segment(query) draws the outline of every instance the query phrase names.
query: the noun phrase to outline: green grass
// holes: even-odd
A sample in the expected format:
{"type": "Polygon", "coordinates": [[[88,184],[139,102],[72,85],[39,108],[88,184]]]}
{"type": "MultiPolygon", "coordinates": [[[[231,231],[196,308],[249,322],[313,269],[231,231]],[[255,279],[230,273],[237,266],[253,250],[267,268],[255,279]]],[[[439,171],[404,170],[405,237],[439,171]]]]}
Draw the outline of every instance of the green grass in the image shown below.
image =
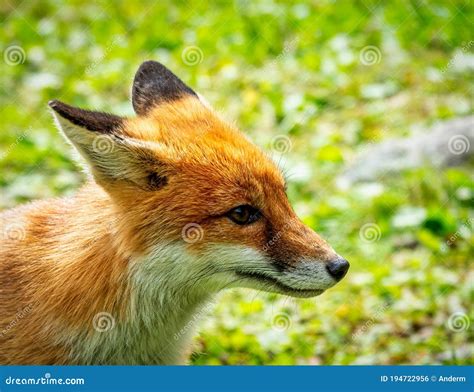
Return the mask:
{"type": "Polygon", "coordinates": [[[246,290],[234,290],[223,293],[201,327],[192,361],[200,364],[472,364],[473,328],[449,328],[459,311],[464,322],[474,317],[472,208],[474,203],[473,164],[441,170],[427,167],[382,177],[371,187],[360,185],[344,191],[335,187],[335,177],[368,144],[407,134],[414,128],[428,126],[436,121],[472,114],[473,73],[463,65],[468,58],[472,63],[472,4],[467,1],[395,1],[313,2],[307,5],[273,1],[199,2],[67,2],[17,2],[6,0],[0,6],[1,29],[0,90],[0,208],[8,208],[32,199],[71,193],[85,180],[71,158],[70,151],[53,125],[46,101],[57,98],[74,105],[132,115],[129,93],[134,71],[145,58],[163,62],[251,136],[256,143],[271,151],[274,136],[290,138],[291,150],[283,155],[288,174],[290,198],[300,216],[352,262],[348,278],[319,298],[300,300],[246,290]],[[361,227],[375,228],[376,241],[361,240],[361,227]],[[13,57],[12,46],[20,46],[20,62],[13,57]],[[374,46],[375,62],[366,51],[374,46]],[[403,223],[405,216],[419,218],[403,223]],[[188,53],[194,50],[198,61],[188,53]]]}

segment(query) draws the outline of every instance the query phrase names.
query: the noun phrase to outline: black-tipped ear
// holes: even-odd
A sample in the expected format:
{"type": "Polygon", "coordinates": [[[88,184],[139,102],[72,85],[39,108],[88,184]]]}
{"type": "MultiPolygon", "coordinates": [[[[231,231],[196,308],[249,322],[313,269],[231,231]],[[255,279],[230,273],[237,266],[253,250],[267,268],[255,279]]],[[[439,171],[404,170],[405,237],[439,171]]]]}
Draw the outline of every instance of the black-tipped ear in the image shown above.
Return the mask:
{"type": "Polygon", "coordinates": [[[120,129],[124,121],[121,117],[111,114],[80,109],[66,104],[57,100],[48,101],[48,105],[60,116],[75,125],[86,129],[92,131],[106,134],[115,132],[120,129]]]}
{"type": "Polygon", "coordinates": [[[195,96],[197,98],[197,94],[167,68],[161,64],[155,61],[147,61],[142,63],[137,72],[134,79],[132,93],[132,101],[135,112],[139,115],[144,115],[153,107],[162,102],[170,102],[181,98],[187,95],[195,96]]]}
{"type": "Polygon", "coordinates": [[[125,186],[130,185],[146,190],[156,190],[165,186],[168,180],[168,175],[172,170],[168,164],[168,154],[164,145],[136,139],[127,135],[123,128],[125,119],[109,114],[78,109],[57,101],[52,101],[48,103],[54,111],[53,116],[58,127],[67,139],[76,149],[86,162],[86,166],[97,182],[105,188],[110,189],[114,186],[125,186]]]}

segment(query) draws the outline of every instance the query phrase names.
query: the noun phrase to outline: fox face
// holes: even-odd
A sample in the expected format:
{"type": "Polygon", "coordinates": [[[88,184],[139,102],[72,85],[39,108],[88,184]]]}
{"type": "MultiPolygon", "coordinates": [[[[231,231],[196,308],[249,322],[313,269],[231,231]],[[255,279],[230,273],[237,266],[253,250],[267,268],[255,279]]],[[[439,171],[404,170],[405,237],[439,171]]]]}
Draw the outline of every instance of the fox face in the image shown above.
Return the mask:
{"type": "Polygon", "coordinates": [[[284,178],[273,161],[232,125],[225,122],[204,100],[163,65],[147,60],[138,70],[132,87],[132,101],[137,117],[129,118],[75,108],[58,101],[49,102],[57,124],[82,157],[93,180],[103,188],[109,197],[115,213],[111,227],[114,244],[131,261],[130,269],[141,280],[146,279],[150,285],[164,285],[163,279],[171,279],[185,285],[201,287],[203,291],[219,290],[225,287],[247,287],[299,297],[317,296],[340,281],[349,269],[349,263],[335,252],[319,235],[300,221],[293,210],[286,195],[284,178]]]}

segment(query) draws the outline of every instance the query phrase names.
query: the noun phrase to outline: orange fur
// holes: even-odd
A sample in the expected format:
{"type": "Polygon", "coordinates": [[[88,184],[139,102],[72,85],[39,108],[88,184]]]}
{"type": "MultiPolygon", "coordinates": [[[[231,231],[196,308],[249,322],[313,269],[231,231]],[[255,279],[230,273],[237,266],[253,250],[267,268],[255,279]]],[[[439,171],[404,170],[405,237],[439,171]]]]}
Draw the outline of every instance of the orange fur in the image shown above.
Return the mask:
{"type": "MultiPolygon", "coordinates": [[[[127,181],[113,181],[96,174],[74,197],[39,201],[0,214],[1,229],[4,234],[0,249],[0,364],[61,364],[89,362],[74,354],[76,338],[85,344],[97,333],[92,326],[94,316],[100,312],[112,313],[118,326],[130,324],[131,295],[136,288],[130,279],[131,269],[140,267],[141,260],[154,249],[157,243],[180,244],[186,252],[197,257],[210,251],[209,245],[237,245],[252,249],[293,269],[302,259],[322,263],[328,262],[336,255],[330,246],[296,217],[285,194],[284,179],[271,160],[232,126],[226,123],[194,97],[184,97],[175,101],[158,105],[145,116],[126,119],[119,132],[125,137],[147,143],[154,148],[150,166],[167,177],[167,184],[157,191],[144,190],[127,181]],[[248,204],[262,210],[263,218],[251,225],[238,226],[223,215],[233,207],[248,204]],[[182,243],[182,228],[191,222],[202,227],[203,239],[194,243],[182,243]],[[26,306],[29,311],[19,314],[26,306]]],[[[139,174],[141,167],[133,168],[139,174]]]]}

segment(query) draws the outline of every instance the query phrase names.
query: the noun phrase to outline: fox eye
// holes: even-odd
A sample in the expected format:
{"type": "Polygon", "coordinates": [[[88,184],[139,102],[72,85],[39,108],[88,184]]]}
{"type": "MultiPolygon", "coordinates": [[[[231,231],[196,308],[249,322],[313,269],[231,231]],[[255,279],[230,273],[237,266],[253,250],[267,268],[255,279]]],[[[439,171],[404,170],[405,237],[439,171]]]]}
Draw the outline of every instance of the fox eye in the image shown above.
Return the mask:
{"type": "Polygon", "coordinates": [[[227,217],[235,223],[241,225],[245,225],[253,223],[261,217],[261,214],[259,210],[249,205],[241,205],[230,210],[226,215],[227,217]]]}

